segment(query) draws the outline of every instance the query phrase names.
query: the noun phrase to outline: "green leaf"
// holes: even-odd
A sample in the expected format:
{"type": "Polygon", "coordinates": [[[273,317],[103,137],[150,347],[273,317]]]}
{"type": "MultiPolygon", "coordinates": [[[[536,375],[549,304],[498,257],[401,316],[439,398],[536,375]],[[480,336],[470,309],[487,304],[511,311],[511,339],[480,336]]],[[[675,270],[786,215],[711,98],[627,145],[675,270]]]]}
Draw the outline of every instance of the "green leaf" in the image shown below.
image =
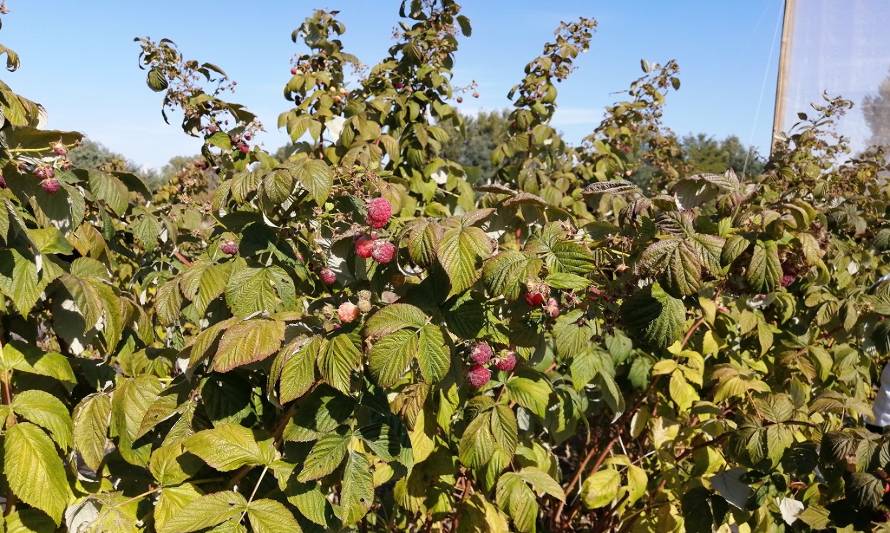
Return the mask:
{"type": "Polygon", "coordinates": [[[371,465],[367,458],[355,452],[349,452],[341,486],[340,503],[338,516],[346,527],[357,523],[366,515],[374,500],[374,494],[373,473],[371,465]]]}
{"type": "Polygon", "coordinates": [[[107,206],[119,216],[124,215],[128,209],[129,199],[129,191],[124,183],[117,177],[112,174],[94,170],[89,173],[90,188],[98,200],[105,202],[107,206]]]}
{"type": "Polygon", "coordinates": [[[479,228],[471,226],[460,225],[446,230],[439,244],[437,251],[437,258],[447,274],[451,284],[451,288],[448,297],[461,293],[473,285],[480,276],[480,272],[476,265],[477,259],[487,257],[491,252],[491,244],[487,235],[479,228]]]}
{"type": "Polygon", "coordinates": [[[74,447],[80,454],[87,466],[96,472],[104,458],[112,407],[110,395],[103,393],[94,393],[84,398],[73,411],[73,439],[74,447]]]}
{"type": "Polygon", "coordinates": [[[293,281],[286,271],[277,266],[258,268],[242,266],[241,268],[235,267],[228,281],[225,291],[226,302],[234,314],[240,317],[247,316],[259,312],[273,313],[278,311],[285,296],[294,292],[293,281]]]}
{"type": "Polygon", "coordinates": [[[157,399],[163,387],[159,379],[148,374],[134,378],[118,378],[118,384],[113,394],[112,401],[112,434],[118,436],[118,448],[123,458],[129,463],[140,466],[146,466],[150,456],[151,446],[150,442],[143,444],[137,448],[132,448],[144,417],[149,408],[157,399]]]}
{"type": "Polygon", "coordinates": [[[524,285],[527,280],[536,276],[542,265],[541,260],[522,252],[513,250],[506,250],[485,261],[482,274],[483,280],[492,296],[502,295],[511,300],[518,298],[524,285]]]}
{"type": "Polygon", "coordinates": [[[429,319],[425,313],[413,305],[401,303],[395,303],[384,307],[372,315],[367,322],[365,328],[365,335],[371,337],[381,336],[389,334],[405,328],[413,328],[418,329],[422,327],[427,323],[429,319]]]}
{"type": "Polygon", "coordinates": [[[213,527],[226,521],[239,516],[243,513],[247,505],[245,498],[239,493],[231,491],[223,491],[202,496],[189,502],[171,516],[164,522],[163,527],[158,529],[158,533],[188,533],[213,527]]]}
{"type": "Polygon", "coordinates": [[[72,496],[68,483],[63,463],[50,439],[38,426],[26,422],[13,425],[6,430],[4,445],[4,470],[7,481],[14,494],[22,501],[46,513],[56,524],[60,524],[63,513],[72,496]]]}
{"type": "Polygon", "coordinates": [[[656,282],[651,287],[637,292],[625,301],[621,309],[622,318],[628,326],[642,334],[646,341],[656,346],[665,348],[680,338],[683,333],[683,328],[685,321],[685,307],[682,301],[667,294],[656,282]]]}
{"type": "Polygon", "coordinates": [[[418,351],[418,335],[413,331],[403,329],[380,338],[371,348],[369,356],[369,363],[371,371],[380,386],[389,388],[396,384],[410,369],[409,365],[413,357],[418,351]]]}
{"type": "Polygon", "coordinates": [[[88,330],[94,327],[102,315],[104,307],[98,291],[90,279],[83,278],[69,274],[63,274],[58,278],[73,299],[78,311],[84,319],[84,324],[88,330]]]}
{"type": "Polygon", "coordinates": [[[15,395],[12,406],[14,412],[49,431],[58,446],[63,450],[69,450],[72,440],[73,424],[67,408],[58,398],[44,391],[31,389],[23,391],[15,395]]]}
{"type": "Polygon", "coordinates": [[[275,459],[276,454],[271,439],[259,440],[253,431],[232,422],[219,425],[212,429],[200,431],[189,437],[183,443],[183,447],[188,451],[199,457],[216,470],[225,471],[232,471],[246,465],[254,466],[271,464],[275,459]]]}
{"type": "Polygon", "coordinates": [[[333,173],[330,167],[323,160],[311,159],[306,158],[299,161],[293,165],[293,175],[303,186],[310,194],[315,201],[317,205],[322,206],[326,201],[330,193],[333,183],[333,173]]]}
{"type": "Polygon", "coordinates": [[[155,295],[154,309],[162,325],[171,325],[177,322],[179,316],[182,303],[182,296],[180,292],[179,284],[178,280],[174,278],[159,286],[155,295]]]}
{"type": "Polygon", "coordinates": [[[290,510],[284,505],[277,501],[269,499],[259,499],[250,503],[247,508],[247,516],[254,533],[300,533],[302,530],[290,510]]]}
{"type": "Polygon", "coordinates": [[[591,282],[585,277],[570,273],[560,272],[548,274],[544,281],[548,286],[554,289],[569,290],[579,291],[587,288],[591,282]]]}
{"type": "Polygon", "coordinates": [[[160,69],[156,68],[153,68],[148,71],[146,82],[148,86],[152,91],[161,92],[165,90],[168,86],[168,82],[160,69]]]}
{"type": "Polygon", "coordinates": [[[499,507],[507,511],[512,519],[517,530],[523,532],[535,531],[535,523],[538,513],[539,507],[534,494],[519,474],[513,472],[509,472],[502,475],[498,480],[496,490],[496,501],[499,507]]]}
{"type": "Polygon", "coordinates": [[[468,425],[464,431],[459,442],[459,458],[462,463],[472,468],[479,468],[485,466],[491,458],[495,448],[496,443],[491,432],[491,425],[489,413],[483,413],[476,416],[468,425]]]}
{"type": "Polygon", "coordinates": [[[587,477],[583,483],[581,489],[580,496],[584,504],[588,508],[593,509],[607,506],[617,498],[621,483],[621,478],[620,474],[617,470],[610,468],[604,468],[587,477]]]}
{"type": "Polygon", "coordinates": [[[770,292],[778,286],[782,276],[782,269],[778,251],[777,243],[774,241],[764,241],[758,240],[755,245],[751,260],[746,273],[746,278],[748,282],[754,290],[762,292],[770,292]]]}
{"type": "Polygon", "coordinates": [[[303,467],[297,478],[301,483],[321,478],[333,472],[342,462],[346,455],[351,437],[337,434],[329,434],[324,436],[314,444],[305,460],[303,467]]]}
{"type": "Polygon", "coordinates": [[[213,360],[213,369],[218,372],[227,372],[235,368],[263,360],[280,348],[284,336],[285,324],[277,320],[263,319],[254,319],[237,323],[225,331],[220,339],[218,349],[213,360]]]}
{"type": "MultiPolygon", "coordinates": [[[[286,403],[292,401],[306,393],[315,382],[316,374],[315,375],[316,361],[324,342],[322,338],[316,336],[311,339],[294,353],[287,355],[282,368],[279,385],[279,402],[286,403]]],[[[286,347],[284,353],[286,354],[293,349],[286,347]]]]}
{"type": "Polygon", "coordinates": [[[152,454],[149,464],[149,470],[156,481],[163,486],[172,486],[181,484],[197,473],[203,466],[201,460],[191,454],[185,453],[182,442],[178,441],[158,447],[152,454]]]}
{"type": "Polygon", "coordinates": [[[550,396],[552,390],[548,382],[542,378],[533,379],[519,376],[513,376],[507,381],[506,385],[510,398],[516,401],[517,403],[543,419],[545,418],[550,396]]]}
{"type": "Polygon", "coordinates": [[[442,329],[438,326],[427,324],[421,328],[417,345],[417,359],[421,374],[425,382],[432,383],[440,381],[446,376],[450,367],[450,351],[446,345],[442,329]]]}
{"type": "Polygon", "coordinates": [[[362,362],[362,353],[358,348],[352,334],[336,334],[325,341],[319,353],[318,366],[322,378],[329,384],[344,393],[349,393],[352,373],[359,370],[362,362]]]}
{"type": "Polygon", "coordinates": [[[24,316],[28,316],[43,291],[43,287],[39,278],[36,264],[14,249],[0,250],[0,292],[11,300],[16,309],[24,316]]]}

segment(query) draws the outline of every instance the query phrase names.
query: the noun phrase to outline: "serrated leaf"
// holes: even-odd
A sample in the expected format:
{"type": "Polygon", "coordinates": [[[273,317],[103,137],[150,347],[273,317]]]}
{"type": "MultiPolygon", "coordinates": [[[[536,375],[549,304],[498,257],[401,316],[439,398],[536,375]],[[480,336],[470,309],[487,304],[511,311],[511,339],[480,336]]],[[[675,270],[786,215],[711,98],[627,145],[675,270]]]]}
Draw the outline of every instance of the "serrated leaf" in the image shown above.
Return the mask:
{"type": "Polygon", "coordinates": [[[471,226],[462,225],[446,230],[437,249],[437,258],[448,276],[451,286],[448,297],[461,293],[473,285],[480,276],[480,272],[476,265],[478,259],[485,259],[491,252],[491,244],[486,234],[479,228],[471,226]]]}
{"type": "Polygon", "coordinates": [[[350,526],[357,523],[366,515],[374,500],[374,489],[372,468],[370,463],[364,456],[354,452],[349,452],[341,486],[339,516],[345,526],[350,526]]]}
{"type": "Polygon", "coordinates": [[[277,501],[269,499],[259,499],[250,503],[247,507],[247,516],[253,531],[256,533],[300,533],[302,530],[290,510],[284,505],[277,501]]]}
{"type": "Polygon", "coordinates": [[[500,253],[485,261],[482,273],[483,280],[491,294],[496,296],[502,295],[511,300],[517,299],[526,281],[536,276],[542,264],[541,260],[519,251],[508,250],[500,253]]]}
{"type": "Polygon", "coordinates": [[[778,286],[782,276],[782,268],[776,241],[766,241],[758,240],[755,244],[751,260],[746,272],[746,279],[753,289],[760,292],[770,292],[778,286]]]}
{"type": "Polygon", "coordinates": [[[405,328],[413,328],[418,329],[424,326],[429,320],[426,314],[418,308],[410,304],[396,303],[384,307],[372,315],[365,326],[365,335],[370,337],[387,335],[405,328]]]}
{"type": "Polygon", "coordinates": [[[215,428],[200,431],[183,441],[183,447],[191,453],[199,457],[210,466],[221,471],[232,471],[247,465],[255,466],[272,464],[276,453],[270,439],[259,440],[256,434],[250,429],[234,423],[219,424],[215,428]]]}
{"type": "Polygon", "coordinates": [[[296,178],[310,194],[315,201],[317,205],[322,206],[326,201],[330,193],[333,183],[333,173],[330,167],[322,160],[306,158],[301,160],[293,165],[293,173],[296,178]]]}
{"type": "Polygon", "coordinates": [[[63,450],[70,448],[72,440],[73,424],[67,408],[58,398],[44,391],[31,389],[19,392],[13,399],[12,408],[14,412],[28,420],[48,430],[59,447],[63,450]]]}
{"type": "Polygon", "coordinates": [[[621,483],[621,478],[620,474],[617,470],[610,468],[604,468],[587,477],[582,484],[580,496],[584,504],[587,508],[594,509],[604,507],[608,505],[617,498],[621,483]]]}
{"type": "Polygon", "coordinates": [[[218,372],[227,372],[235,368],[262,360],[279,350],[284,336],[285,326],[283,322],[267,319],[252,319],[235,324],[225,331],[220,339],[218,349],[213,360],[213,369],[218,372]]]}
{"type": "Polygon", "coordinates": [[[362,355],[351,334],[338,334],[325,340],[317,361],[320,374],[327,383],[344,393],[349,393],[352,373],[360,369],[362,359],[362,355]]]}
{"type": "Polygon", "coordinates": [[[342,462],[346,455],[351,437],[337,434],[329,434],[324,436],[315,443],[309,453],[297,478],[301,482],[311,481],[326,476],[335,470],[342,462]]]}
{"type": "Polygon", "coordinates": [[[376,341],[370,351],[369,362],[371,371],[380,386],[385,387],[393,387],[409,370],[409,366],[412,359],[418,352],[418,341],[416,332],[408,330],[400,330],[383,337],[376,341]]]}
{"type": "Polygon", "coordinates": [[[13,425],[6,430],[4,445],[4,471],[7,482],[15,495],[22,501],[46,513],[58,526],[71,495],[63,463],[49,437],[37,425],[26,422],[13,425]]]}
{"type": "Polygon", "coordinates": [[[75,450],[80,454],[87,466],[96,472],[104,457],[108,430],[110,422],[112,404],[109,395],[104,393],[95,393],[84,398],[73,411],[73,442],[75,450]]]}
{"type": "Polygon", "coordinates": [[[449,371],[451,361],[450,353],[441,328],[435,325],[427,324],[420,329],[416,355],[419,368],[425,382],[434,383],[443,379],[449,371]]]}
{"type": "Polygon", "coordinates": [[[213,527],[241,515],[245,510],[247,502],[241,494],[233,491],[223,491],[205,495],[191,501],[185,505],[164,522],[163,527],[158,529],[158,533],[189,533],[213,527]]]}
{"type": "Polygon", "coordinates": [[[634,294],[623,303],[621,310],[622,318],[627,325],[643,335],[647,342],[660,347],[667,347],[677,340],[682,334],[685,321],[685,307],[682,301],[669,295],[657,283],[634,294]]]}
{"type": "MultiPolygon", "coordinates": [[[[316,362],[323,342],[320,337],[314,337],[291,355],[286,355],[285,361],[282,368],[279,384],[279,402],[286,403],[292,401],[306,393],[315,381],[315,374],[316,362]]],[[[287,351],[292,349],[285,347],[287,351]]]]}

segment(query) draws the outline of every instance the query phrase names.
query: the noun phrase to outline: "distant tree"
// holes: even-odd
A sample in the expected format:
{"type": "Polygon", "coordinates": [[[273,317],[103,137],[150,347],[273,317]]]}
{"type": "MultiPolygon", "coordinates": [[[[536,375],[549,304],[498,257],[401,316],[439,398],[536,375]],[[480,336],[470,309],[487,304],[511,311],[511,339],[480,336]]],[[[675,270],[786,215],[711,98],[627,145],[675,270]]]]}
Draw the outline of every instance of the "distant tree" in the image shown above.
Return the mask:
{"type": "Polygon", "coordinates": [[[471,182],[475,182],[481,177],[491,176],[495,172],[490,159],[493,149],[505,140],[508,132],[508,118],[509,114],[507,110],[481,112],[476,115],[463,115],[463,131],[450,127],[446,128],[451,138],[443,145],[443,155],[447,158],[463,165],[471,182]]]}
{"type": "Polygon", "coordinates": [[[113,151],[102,144],[87,138],[85,138],[78,147],[71,150],[69,154],[69,158],[74,166],[78,168],[93,169],[105,168],[120,171],[129,171],[134,172],[138,171],[138,166],[129,160],[123,155],[113,151]]]}
{"type": "Polygon", "coordinates": [[[733,135],[720,140],[706,134],[700,133],[695,135],[688,135],[681,140],[684,156],[688,164],[697,172],[721,173],[730,168],[740,174],[755,175],[760,173],[764,167],[764,161],[754,147],[745,147],[738,137],[733,135]]]}
{"type": "Polygon", "coordinates": [[[865,120],[871,131],[871,136],[868,144],[890,147],[890,74],[880,84],[876,95],[866,95],[862,104],[863,113],[865,120]]]}

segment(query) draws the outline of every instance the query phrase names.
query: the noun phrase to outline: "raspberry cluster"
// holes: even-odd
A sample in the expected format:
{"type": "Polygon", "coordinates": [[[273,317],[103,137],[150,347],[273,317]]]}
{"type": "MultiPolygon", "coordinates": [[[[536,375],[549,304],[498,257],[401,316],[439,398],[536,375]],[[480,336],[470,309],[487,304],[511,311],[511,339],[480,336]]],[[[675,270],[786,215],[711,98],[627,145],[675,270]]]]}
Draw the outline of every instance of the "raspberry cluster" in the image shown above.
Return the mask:
{"type": "Polygon", "coordinates": [[[471,350],[469,357],[471,364],[467,374],[468,381],[473,388],[480,388],[489,382],[491,378],[491,371],[489,367],[493,362],[494,367],[501,371],[510,372],[515,368],[517,361],[515,352],[511,350],[505,352],[497,358],[488,342],[482,341],[475,344],[471,350]]]}
{"type": "MultiPolygon", "coordinates": [[[[388,264],[394,259],[397,251],[395,245],[387,240],[378,238],[377,233],[373,231],[368,234],[363,234],[356,238],[354,245],[355,251],[358,256],[366,259],[370,259],[382,264],[388,264]]],[[[373,229],[380,229],[387,225],[392,215],[392,206],[385,198],[377,197],[368,202],[366,223],[373,229]]]]}

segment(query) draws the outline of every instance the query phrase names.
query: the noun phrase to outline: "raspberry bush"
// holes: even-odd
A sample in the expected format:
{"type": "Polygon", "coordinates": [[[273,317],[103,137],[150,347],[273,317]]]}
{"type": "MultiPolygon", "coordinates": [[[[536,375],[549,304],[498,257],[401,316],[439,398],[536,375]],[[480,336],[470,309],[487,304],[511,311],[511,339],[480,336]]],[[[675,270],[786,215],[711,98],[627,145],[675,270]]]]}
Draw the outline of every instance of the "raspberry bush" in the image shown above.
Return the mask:
{"type": "MultiPolygon", "coordinates": [[[[163,116],[204,141],[201,156],[155,192],[127,171],[74,169],[67,156],[80,134],[40,129],[41,108],[0,81],[0,362],[4,527],[8,531],[499,531],[772,531],[835,528],[862,530],[886,526],[890,440],[868,424],[878,376],[890,350],[890,234],[885,155],[876,149],[853,155],[832,124],[850,105],[839,97],[818,104],[780,141],[762,175],[702,174],[689,166],[675,136],[660,124],[665,97],[680,86],[677,63],[650,64],[580,146],[569,146],[551,125],[559,83],[570,75],[597,26],[590,18],[562,24],[508,96],[513,106],[507,139],[492,151],[492,173],[470,185],[461,166],[443,156],[443,143],[462,125],[453,105],[466,90],[451,85],[454,52],[472,27],[453,0],[404,1],[395,43],[385,58],[347,83],[346,69],[360,65],[338,38],[346,31],[334,12],[316,11],[291,36],[300,45],[283,92],[290,106],[278,119],[293,141],[280,159],[252,142],[261,125],[249,110],[225,99],[234,84],[218,65],[186,59],[171,40],[137,39],[149,87],[161,95],[163,116]]],[[[20,61],[15,51],[0,47],[12,72],[20,61]]]]}

